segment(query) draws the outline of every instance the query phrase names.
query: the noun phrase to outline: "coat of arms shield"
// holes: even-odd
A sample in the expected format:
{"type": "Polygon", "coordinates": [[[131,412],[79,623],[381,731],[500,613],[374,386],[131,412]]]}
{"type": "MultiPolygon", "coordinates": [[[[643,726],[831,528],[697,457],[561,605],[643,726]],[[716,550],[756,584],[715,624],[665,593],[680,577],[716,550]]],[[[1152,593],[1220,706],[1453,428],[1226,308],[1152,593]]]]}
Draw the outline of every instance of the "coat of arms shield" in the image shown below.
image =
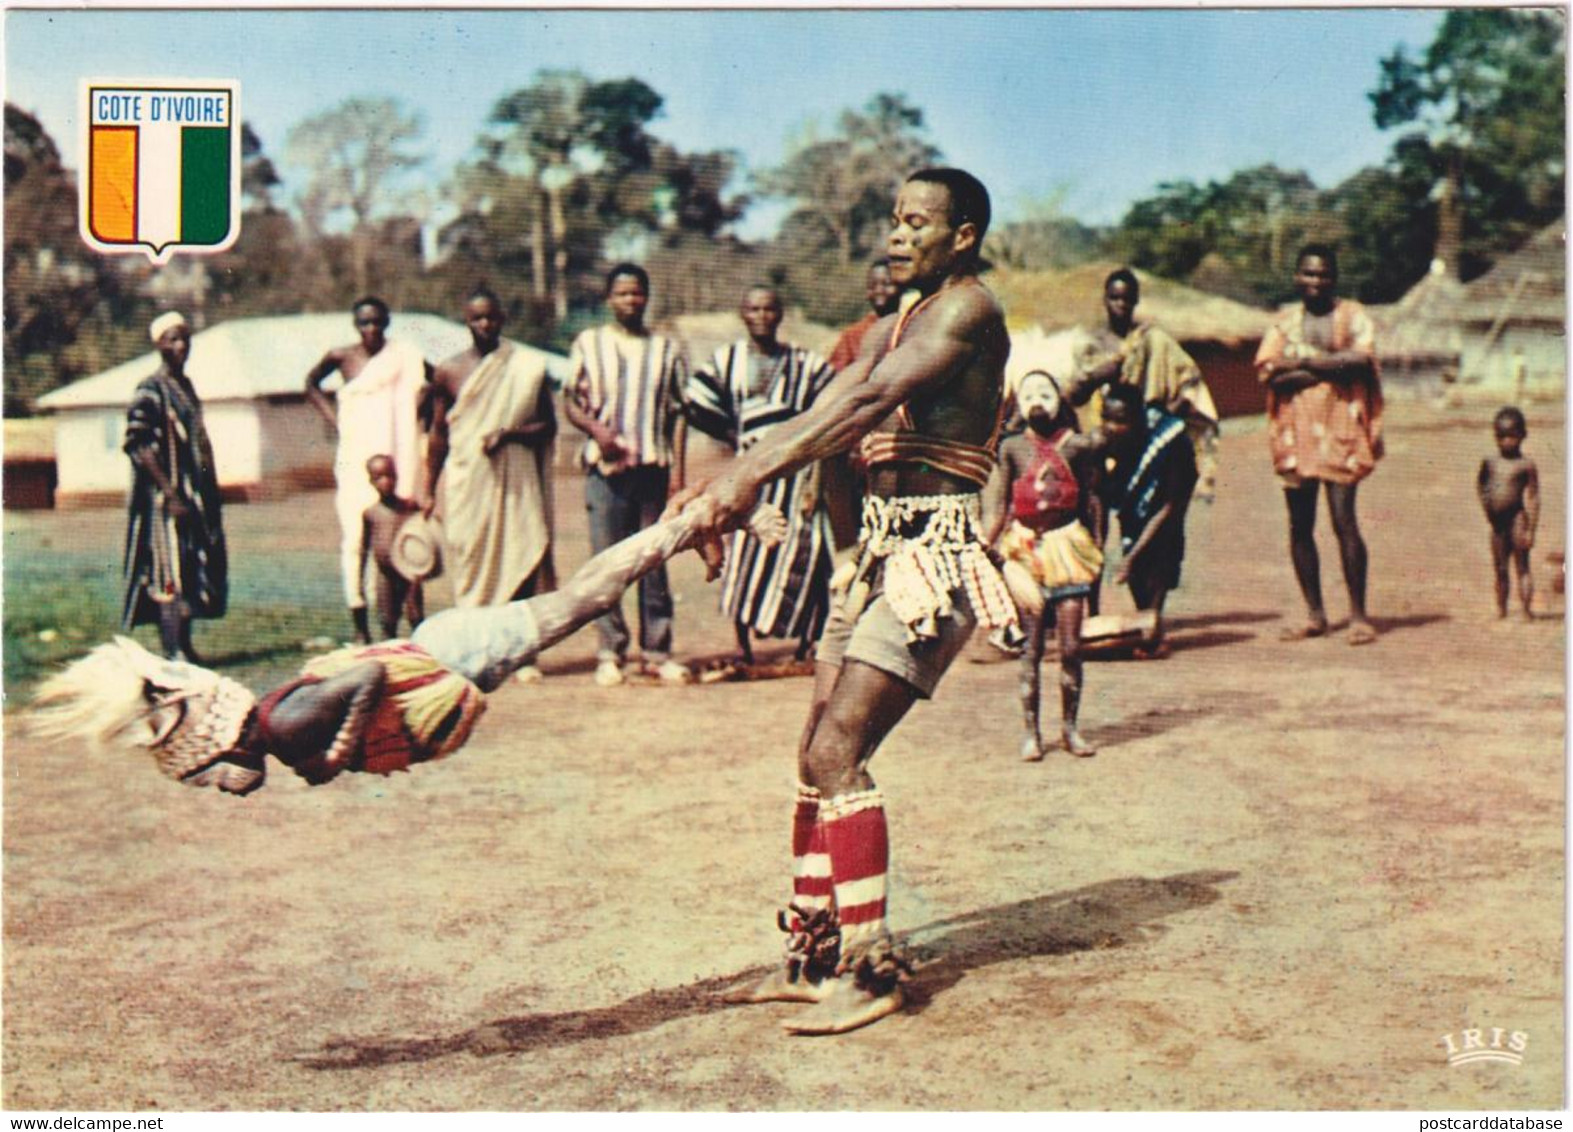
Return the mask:
{"type": "Polygon", "coordinates": [[[82,85],[83,158],[86,171],[80,189],[80,233],[88,245],[103,253],[144,254],[160,265],[177,252],[206,254],[231,247],[239,233],[241,168],[238,80],[110,80],[88,79],[82,85]]]}

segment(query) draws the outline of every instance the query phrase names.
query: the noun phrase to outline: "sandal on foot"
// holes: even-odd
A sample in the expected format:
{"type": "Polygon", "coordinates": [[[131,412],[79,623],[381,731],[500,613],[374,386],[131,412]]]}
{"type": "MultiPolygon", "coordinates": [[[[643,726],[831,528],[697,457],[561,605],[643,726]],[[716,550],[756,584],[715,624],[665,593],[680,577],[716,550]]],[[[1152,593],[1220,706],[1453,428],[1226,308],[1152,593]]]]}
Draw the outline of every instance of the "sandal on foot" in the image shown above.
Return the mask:
{"type": "Polygon", "coordinates": [[[1281,642],[1293,642],[1318,638],[1325,636],[1328,631],[1328,624],[1324,621],[1312,621],[1298,627],[1286,627],[1280,630],[1278,638],[1281,642]]]}
{"type": "Polygon", "coordinates": [[[1062,749],[1072,756],[1080,758],[1090,758],[1096,755],[1096,748],[1087,743],[1077,732],[1072,736],[1062,735],[1061,742],[1062,749]]]}
{"type": "Polygon", "coordinates": [[[1369,623],[1358,622],[1350,626],[1347,640],[1350,646],[1357,646],[1366,645],[1374,642],[1379,638],[1376,630],[1369,623]]]}
{"type": "Polygon", "coordinates": [[[849,975],[833,980],[829,994],[815,1006],[781,1025],[790,1033],[805,1036],[825,1036],[842,1034],[864,1027],[901,1010],[905,1002],[903,990],[897,985],[882,993],[858,987],[849,975]]]}

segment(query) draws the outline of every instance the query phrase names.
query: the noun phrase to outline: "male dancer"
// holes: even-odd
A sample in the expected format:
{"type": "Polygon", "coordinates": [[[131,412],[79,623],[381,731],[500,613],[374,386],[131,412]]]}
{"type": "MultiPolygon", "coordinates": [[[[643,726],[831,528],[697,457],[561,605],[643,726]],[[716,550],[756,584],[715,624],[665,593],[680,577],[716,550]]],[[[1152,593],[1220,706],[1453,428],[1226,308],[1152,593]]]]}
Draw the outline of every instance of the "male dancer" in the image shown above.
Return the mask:
{"type": "MultiPolygon", "coordinates": [[[[786,1027],[802,1034],[837,1034],[871,1023],[901,1008],[904,964],[895,953],[886,923],[887,834],[884,803],[866,766],[884,738],[919,697],[927,699],[978,623],[993,629],[1015,621],[1015,608],[983,542],[978,497],[992,470],[1009,342],[1000,305],[977,278],[979,252],[991,217],[987,191],[976,178],[958,169],[925,169],[911,175],[898,192],[888,244],[891,276],[899,286],[918,291],[918,303],[868,333],[861,358],[838,376],[807,412],[771,432],[711,483],[678,493],[671,509],[699,516],[697,530],[714,535],[736,526],[751,509],[765,482],[862,443],[869,479],[856,573],[828,624],[817,657],[815,696],[799,752],[800,786],[793,824],[794,906],[782,925],[792,931],[787,967],[732,997],[734,1001],[797,1001],[817,1004],[786,1027]],[[894,430],[874,432],[887,419],[894,430]]],[[[713,557],[714,542],[700,546],[713,557]]]]}

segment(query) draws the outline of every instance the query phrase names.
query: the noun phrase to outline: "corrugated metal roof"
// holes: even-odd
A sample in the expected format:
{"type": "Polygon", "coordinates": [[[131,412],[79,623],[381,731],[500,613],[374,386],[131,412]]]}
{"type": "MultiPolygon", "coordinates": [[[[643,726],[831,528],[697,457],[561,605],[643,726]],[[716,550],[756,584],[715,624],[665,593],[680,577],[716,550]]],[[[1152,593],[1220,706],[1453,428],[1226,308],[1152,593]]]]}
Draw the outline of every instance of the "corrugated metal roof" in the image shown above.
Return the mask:
{"type": "MultiPolygon", "coordinates": [[[[194,334],[187,373],[203,401],[245,400],[303,393],[305,375],[329,349],[353,343],[357,337],[348,313],[317,313],[230,320],[194,334]]],[[[160,355],[154,350],[41,397],[37,406],[49,410],[126,405],[137,384],[160,367],[160,355]]],[[[413,341],[434,364],[469,347],[470,335],[462,324],[431,314],[394,312],[388,338],[413,341]]],[[[566,357],[519,343],[520,347],[542,357],[554,382],[559,384],[569,376],[566,357]]]]}

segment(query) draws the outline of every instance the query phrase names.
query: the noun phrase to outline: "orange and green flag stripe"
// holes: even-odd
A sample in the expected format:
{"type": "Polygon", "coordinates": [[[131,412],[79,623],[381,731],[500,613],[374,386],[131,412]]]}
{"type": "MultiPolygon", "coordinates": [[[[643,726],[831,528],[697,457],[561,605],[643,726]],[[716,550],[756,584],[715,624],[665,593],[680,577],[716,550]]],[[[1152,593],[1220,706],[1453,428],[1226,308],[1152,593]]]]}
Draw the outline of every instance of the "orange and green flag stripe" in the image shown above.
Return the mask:
{"type": "Polygon", "coordinates": [[[93,127],[90,220],[94,234],[105,243],[149,243],[218,244],[230,228],[230,169],[231,147],[229,128],[181,127],[178,131],[178,170],[147,170],[144,159],[148,147],[141,145],[142,127],[93,127]],[[149,227],[154,215],[150,194],[161,189],[167,192],[171,181],[177,190],[171,208],[175,221],[172,233],[166,224],[149,227]]]}

